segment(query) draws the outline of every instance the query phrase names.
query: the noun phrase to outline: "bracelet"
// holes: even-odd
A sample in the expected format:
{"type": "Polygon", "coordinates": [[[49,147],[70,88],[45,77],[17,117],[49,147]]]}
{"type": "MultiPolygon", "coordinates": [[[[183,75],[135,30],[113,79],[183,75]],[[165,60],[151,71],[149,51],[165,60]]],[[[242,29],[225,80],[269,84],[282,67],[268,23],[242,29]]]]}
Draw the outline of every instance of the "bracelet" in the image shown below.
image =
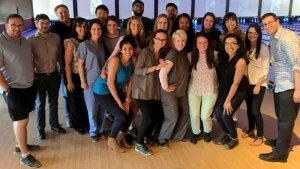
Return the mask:
{"type": "Polygon", "coordinates": [[[131,102],[131,99],[126,98],[125,101],[127,102],[131,102]]]}
{"type": "Polygon", "coordinates": [[[154,67],[154,72],[156,70],[156,66],[152,66],[154,67]]]}

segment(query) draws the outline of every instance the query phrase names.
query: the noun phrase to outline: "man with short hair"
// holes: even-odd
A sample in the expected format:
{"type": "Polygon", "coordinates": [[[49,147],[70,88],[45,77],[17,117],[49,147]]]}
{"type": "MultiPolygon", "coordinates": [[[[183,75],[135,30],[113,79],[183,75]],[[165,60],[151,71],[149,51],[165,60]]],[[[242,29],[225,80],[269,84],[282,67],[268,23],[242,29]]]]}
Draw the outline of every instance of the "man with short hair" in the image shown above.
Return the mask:
{"type": "Polygon", "coordinates": [[[102,30],[106,30],[106,21],[109,14],[109,10],[106,5],[102,4],[98,6],[97,6],[95,10],[95,14],[97,18],[101,21],[102,26],[102,30]]]}
{"type": "MultiPolygon", "coordinates": [[[[140,17],[140,18],[142,21],[146,37],[147,36],[153,31],[153,29],[154,25],[152,20],[146,17],[144,17],[142,16],[144,12],[144,5],[143,1],[139,0],[135,0],[132,4],[132,11],[134,15],[135,16],[140,17]]],[[[126,29],[128,21],[131,18],[128,18],[124,20],[121,26],[121,29],[126,29]]]]}
{"type": "Polygon", "coordinates": [[[0,91],[7,104],[10,117],[13,122],[13,127],[16,140],[15,153],[21,153],[20,160],[21,163],[29,167],[33,167],[37,168],[41,166],[41,163],[32,156],[29,151],[35,151],[41,148],[37,145],[27,145],[27,127],[29,119],[29,114],[33,109],[35,97],[34,75],[33,73],[31,56],[32,56],[31,48],[29,42],[23,37],[21,35],[24,29],[24,20],[19,14],[12,14],[7,17],[5,26],[6,30],[0,35],[0,91]]]}
{"type": "Polygon", "coordinates": [[[36,116],[37,127],[38,131],[37,136],[39,140],[43,140],[46,138],[45,131],[46,124],[45,123],[45,110],[46,98],[48,94],[49,114],[49,119],[51,130],[55,131],[59,133],[66,133],[65,129],[61,127],[58,121],[58,100],[61,76],[58,70],[57,65],[58,63],[60,68],[62,67],[62,47],[60,37],[55,33],[49,32],[50,20],[48,16],[44,14],[38,14],[35,19],[35,25],[37,29],[36,33],[28,37],[29,42],[30,42],[33,54],[33,58],[35,77],[35,85],[37,89],[36,106],[35,110],[36,116]]]}
{"type": "Polygon", "coordinates": [[[264,143],[273,147],[273,151],[269,153],[259,155],[259,158],[265,161],[274,162],[286,162],[289,154],[289,148],[291,141],[292,136],[296,118],[299,110],[300,96],[300,40],[297,34],[289,30],[282,27],[281,26],[277,17],[274,13],[267,13],[262,16],[262,22],[264,29],[270,36],[269,42],[272,67],[275,78],[275,83],[274,100],[275,110],[277,118],[277,124],[278,132],[277,139],[273,140],[268,140],[264,143]]]}
{"type": "Polygon", "coordinates": [[[178,9],[176,4],[174,3],[168,3],[166,6],[166,13],[170,20],[173,21],[174,21],[174,20],[176,17],[178,13],[178,9]]]}
{"type": "MultiPolygon", "coordinates": [[[[74,19],[70,18],[69,10],[67,6],[63,4],[60,4],[55,7],[54,11],[58,19],[59,20],[55,22],[51,25],[50,30],[52,32],[58,34],[61,40],[62,50],[62,56],[64,56],[64,48],[63,43],[64,45],[64,40],[72,37],[72,28],[74,21],[74,19]]],[[[63,98],[63,102],[66,114],[66,121],[67,127],[72,127],[72,125],[69,113],[70,112],[68,103],[67,90],[64,82],[66,79],[65,75],[64,73],[60,73],[62,74],[61,87],[63,98]]],[[[61,59],[63,60],[62,63],[61,72],[63,72],[65,65],[64,57],[61,59]]]]}

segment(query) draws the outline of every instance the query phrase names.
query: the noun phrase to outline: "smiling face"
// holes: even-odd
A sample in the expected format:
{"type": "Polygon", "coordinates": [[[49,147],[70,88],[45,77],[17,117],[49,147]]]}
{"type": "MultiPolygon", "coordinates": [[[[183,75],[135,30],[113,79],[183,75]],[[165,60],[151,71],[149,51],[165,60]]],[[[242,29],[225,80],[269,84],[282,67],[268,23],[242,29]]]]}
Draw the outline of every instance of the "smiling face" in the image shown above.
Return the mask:
{"type": "Polygon", "coordinates": [[[59,20],[64,23],[67,23],[68,22],[70,18],[69,14],[69,10],[67,8],[63,7],[59,7],[56,12],[56,15],[59,20]]]}
{"type": "Polygon", "coordinates": [[[144,5],[141,3],[136,3],[132,8],[132,10],[135,16],[141,17],[143,15],[144,9],[144,5]]]}
{"type": "Polygon", "coordinates": [[[159,49],[165,46],[167,41],[167,35],[164,33],[157,33],[153,39],[154,45],[155,47],[159,49]]]}
{"type": "Polygon", "coordinates": [[[141,30],[141,25],[139,21],[134,19],[133,21],[132,19],[132,21],[129,26],[130,26],[130,29],[133,36],[134,36],[138,35],[141,30]]]}
{"type": "Polygon", "coordinates": [[[96,17],[100,20],[102,24],[105,24],[106,20],[108,16],[108,14],[106,10],[102,9],[98,9],[96,12],[96,17]]]}
{"type": "Polygon", "coordinates": [[[204,20],[204,27],[206,30],[210,30],[213,26],[214,22],[214,18],[208,15],[207,15],[204,20]]]}
{"type": "Polygon", "coordinates": [[[19,38],[21,35],[24,29],[24,24],[22,19],[20,18],[11,18],[5,26],[6,28],[6,34],[7,32],[8,36],[15,37],[19,38]]]}
{"type": "Polygon", "coordinates": [[[250,42],[256,42],[259,36],[254,27],[250,27],[248,30],[247,37],[248,38],[250,42]]]}
{"type": "Polygon", "coordinates": [[[50,23],[49,20],[45,19],[41,19],[35,23],[36,27],[37,27],[38,31],[39,32],[44,34],[49,32],[50,23]]]}
{"type": "Polygon", "coordinates": [[[87,31],[87,24],[84,20],[84,22],[80,24],[77,23],[76,26],[75,32],[76,31],[78,37],[84,37],[86,35],[87,31]]]}
{"type": "Polygon", "coordinates": [[[280,27],[279,19],[277,19],[272,16],[267,16],[269,17],[264,18],[262,21],[263,26],[265,31],[266,32],[270,35],[274,36],[280,27]]]}
{"type": "Polygon", "coordinates": [[[226,27],[228,30],[228,32],[234,32],[234,28],[235,29],[237,25],[237,21],[231,18],[229,19],[225,22],[226,27]]]}
{"type": "Polygon", "coordinates": [[[197,38],[197,42],[196,46],[200,54],[205,54],[208,48],[209,42],[208,44],[208,39],[207,39],[204,37],[201,36],[197,38]]]}
{"type": "Polygon", "coordinates": [[[102,30],[100,25],[96,23],[94,23],[91,28],[90,32],[91,34],[91,38],[94,39],[99,39],[102,33],[102,30]]]}
{"type": "Polygon", "coordinates": [[[121,51],[122,57],[124,57],[126,59],[130,59],[132,56],[134,52],[134,50],[131,44],[130,43],[127,43],[123,44],[123,45],[121,49],[121,51]]]}
{"type": "Polygon", "coordinates": [[[231,57],[235,56],[236,53],[240,46],[239,45],[236,39],[232,37],[230,37],[226,39],[225,42],[225,50],[227,54],[231,57]]]}
{"type": "Polygon", "coordinates": [[[173,40],[174,47],[179,51],[183,50],[185,46],[186,42],[187,39],[185,37],[178,35],[174,37],[173,40]]]}
{"type": "Polygon", "coordinates": [[[109,20],[107,23],[106,27],[109,34],[114,35],[116,34],[118,30],[118,26],[116,22],[112,20],[109,20]]]}
{"type": "Polygon", "coordinates": [[[179,29],[184,30],[186,33],[189,28],[190,24],[190,23],[189,19],[185,17],[180,17],[179,20],[179,29]]]}
{"type": "Polygon", "coordinates": [[[167,18],[163,17],[159,18],[157,25],[157,30],[161,29],[166,30],[168,29],[168,22],[167,18]]]}
{"type": "Polygon", "coordinates": [[[176,17],[178,13],[178,10],[173,6],[169,6],[168,8],[167,6],[166,13],[167,11],[167,16],[168,16],[170,20],[174,20],[176,17]]]}

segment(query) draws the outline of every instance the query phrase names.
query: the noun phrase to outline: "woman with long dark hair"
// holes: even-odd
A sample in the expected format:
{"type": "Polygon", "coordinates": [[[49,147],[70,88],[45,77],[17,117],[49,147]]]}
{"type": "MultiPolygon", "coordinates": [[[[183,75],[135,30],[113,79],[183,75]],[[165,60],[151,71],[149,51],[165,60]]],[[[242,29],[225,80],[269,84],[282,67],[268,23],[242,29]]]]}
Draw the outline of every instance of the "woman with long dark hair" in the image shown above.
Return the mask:
{"type": "Polygon", "coordinates": [[[216,19],[214,14],[210,12],[207,12],[204,16],[202,20],[202,27],[201,32],[205,32],[209,34],[211,36],[213,44],[213,49],[217,51],[221,50],[220,49],[221,41],[223,38],[221,31],[217,28],[216,27],[216,19]]]}
{"type": "Polygon", "coordinates": [[[217,144],[223,145],[223,149],[232,149],[238,145],[238,138],[237,134],[236,125],[234,121],[232,116],[236,113],[236,111],[242,103],[246,96],[249,83],[245,75],[246,67],[248,60],[246,56],[245,51],[244,44],[240,37],[236,34],[230,33],[225,36],[223,42],[225,50],[225,53],[219,53],[218,56],[217,71],[219,86],[219,94],[215,108],[215,115],[220,126],[225,133],[225,134],[217,144]]]}
{"type": "Polygon", "coordinates": [[[250,136],[254,136],[254,130],[256,125],[257,131],[257,136],[251,145],[256,146],[260,146],[263,142],[263,135],[264,131],[262,114],[260,110],[261,106],[268,83],[268,78],[270,59],[269,50],[266,44],[262,43],[262,32],[260,26],[257,24],[253,24],[248,27],[246,34],[246,45],[247,55],[250,61],[250,62],[247,68],[247,76],[250,84],[248,90],[246,98],[248,120],[249,128],[247,132],[243,133],[242,138],[246,138],[250,136]]]}
{"type": "Polygon", "coordinates": [[[225,36],[230,33],[233,33],[237,35],[241,38],[244,43],[245,39],[245,33],[240,29],[240,25],[236,14],[232,12],[230,12],[228,13],[224,16],[222,24],[223,34],[225,36]]]}

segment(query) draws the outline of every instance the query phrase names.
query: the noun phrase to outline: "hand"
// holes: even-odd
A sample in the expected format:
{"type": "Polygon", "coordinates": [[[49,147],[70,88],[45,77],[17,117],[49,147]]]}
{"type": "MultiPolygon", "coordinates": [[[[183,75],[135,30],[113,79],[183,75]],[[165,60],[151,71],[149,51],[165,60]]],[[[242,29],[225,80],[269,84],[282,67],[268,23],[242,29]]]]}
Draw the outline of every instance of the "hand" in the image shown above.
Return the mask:
{"type": "Polygon", "coordinates": [[[74,84],[72,82],[67,84],[67,89],[69,92],[73,92],[73,91],[75,88],[74,84]]]}
{"type": "Polygon", "coordinates": [[[126,112],[126,111],[122,103],[120,103],[122,102],[118,103],[119,107],[126,112]]]}
{"type": "Polygon", "coordinates": [[[165,91],[170,92],[174,92],[176,89],[176,84],[175,84],[168,86],[165,90],[165,91]]]}
{"type": "Polygon", "coordinates": [[[88,85],[85,81],[85,83],[81,83],[81,88],[86,89],[88,89],[88,85]]]}
{"type": "Polygon", "coordinates": [[[107,73],[106,69],[102,69],[101,72],[101,74],[100,75],[102,79],[105,79],[107,77],[107,73]]]}
{"type": "Polygon", "coordinates": [[[227,102],[225,102],[223,106],[224,110],[223,111],[228,115],[232,114],[233,110],[232,105],[231,107],[231,102],[229,101],[227,102]]]}
{"type": "Polygon", "coordinates": [[[125,101],[123,104],[124,110],[126,113],[127,114],[129,114],[130,104],[130,102],[125,101]]]}
{"type": "Polygon", "coordinates": [[[168,62],[163,60],[164,59],[160,59],[159,62],[160,63],[156,66],[156,70],[159,70],[164,67],[168,65],[168,62]]]}
{"type": "Polygon", "coordinates": [[[253,94],[258,94],[260,91],[260,86],[258,85],[256,85],[253,90],[253,94]]]}
{"type": "Polygon", "coordinates": [[[293,99],[295,103],[300,103],[300,90],[295,90],[293,95],[293,99]]]}

